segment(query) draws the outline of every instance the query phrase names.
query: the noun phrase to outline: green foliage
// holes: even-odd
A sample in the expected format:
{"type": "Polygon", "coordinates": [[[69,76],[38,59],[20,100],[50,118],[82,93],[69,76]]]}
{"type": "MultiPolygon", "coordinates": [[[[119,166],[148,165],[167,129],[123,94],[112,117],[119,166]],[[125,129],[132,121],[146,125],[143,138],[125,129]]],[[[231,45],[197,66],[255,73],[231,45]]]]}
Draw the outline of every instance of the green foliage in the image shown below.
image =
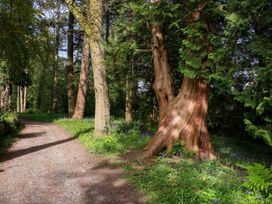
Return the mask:
{"type": "Polygon", "coordinates": [[[22,119],[33,121],[49,122],[53,122],[58,119],[61,118],[65,117],[64,116],[60,114],[48,113],[42,113],[36,112],[32,113],[27,111],[26,113],[19,113],[19,117],[22,119]]]}
{"type": "Polygon", "coordinates": [[[11,146],[11,144],[15,141],[15,137],[17,133],[19,128],[19,124],[18,119],[16,114],[12,113],[3,113],[5,114],[0,114],[0,154],[2,154],[7,148],[11,146]]]}
{"type": "Polygon", "coordinates": [[[146,193],[150,203],[161,203],[165,204],[169,203],[240,203],[243,193],[240,185],[239,174],[230,168],[225,167],[216,162],[207,162],[197,163],[181,159],[178,163],[173,162],[167,159],[163,159],[158,161],[153,165],[141,171],[133,171],[132,175],[129,177],[132,182],[146,193]]]}
{"type": "Polygon", "coordinates": [[[267,168],[259,164],[253,164],[255,165],[251,165],[247,166],[247,172],[248,174],[246,178],[246,182],[244,182],[244,186],[258,195],[259,193],[260,200],[264,200],[267,203],[272,202],[272,170],[271,168],[267,168]]]}
{"type": "Polygon", "coordinates": [[[120,122],[116,123],[115,129],[112,129],[110,135],[103,137],[96,136],[93,134],[94,120],[78,120],[64,119],[60,119],[55,122],[63,127],[75,137],[79,137],[80,142],[91,152],[104,154],[108,154],[125,153],[132,149],[138,149],[142,148],[146,144],[150,137],[141,136],[139,132],[134,130],[129,130],[123,129],[124,125],[124,122],[120,122]]]}

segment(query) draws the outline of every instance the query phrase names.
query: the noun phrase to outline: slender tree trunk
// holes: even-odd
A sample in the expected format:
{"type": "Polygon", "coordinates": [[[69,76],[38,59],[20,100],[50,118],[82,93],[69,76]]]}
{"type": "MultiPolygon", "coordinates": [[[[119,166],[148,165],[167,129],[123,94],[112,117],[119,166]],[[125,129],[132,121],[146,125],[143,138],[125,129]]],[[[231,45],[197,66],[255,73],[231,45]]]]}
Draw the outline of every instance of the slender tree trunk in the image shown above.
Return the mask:
{"type": "Polygon", "coordinates": [[[67,56],[66,77],[67,89],[68,107],[68,113],[71,118],[74,112],[75,105],[74,88],[73,82],[74,78],[73,73],[74,72],[73,67],[73,54],[74,48],[73,50],[74,45],[73,40],[74,34],[73,36],[74,30],[74,17],[72,13],[70,12],[69,11],[68,28],[68,39],[67,56]]]}
{"type": "Polygon", "coordinates": [[[133,58],[131,61],[130,68],[127,74],[126,79],[126,93],[125,110],[125,120],[127,123],[131,123],[133,119],[132,110],[133,92],[133,69],[134,63],[133,58]]]}
{"type": "Polygon", "coordinates": [[[95,100],[96,98],[95,111],[95,130],[97,134],[107,134],[109,129],[110,123],[110,107],[107,82],[105,62],[104,61],[104,49],[102,31],[102,16],[103,18],[102,9],[102,0],[90,0],[91,17],[90,21],[92,22],[92,33],[89,37],[90,39],[91,59],[92,63],[94,78],[95,100]]]}
{"type": "Polygon", "coordinates": [[[57,111],[57,107],[58,99],[57,95],[59,94],[57,93],[58,87],[58,63],[59,59],[58,55],[60,43],[60,24],[59,26],[60,20],[60,0],[58,0],[57,11],[56,27],[55,48],[55,50],[53,56],[54,56],[53,71],[53,85],[52,94],[50,111],[54,113],[58,112],[57,111]]]}
{"type": "Polygon", "coordinates": [[[8,108],[7,106],[8,110],[8,111],[12,111],[13,109],[12,103],[12,99],[13,87],[11,83],[9,83],[8,86],[8,108]]]}
{"type": "Polygon", "coordinates": [[[87,91],[88,73],[90,62],[90,46],[88,37],[85,33],[84,37],[83,46],[83,50],[81,66],[80,78],[79,81],[77,98],[74,115],[73,116],[74,119],[82,119],[84,115],[86,101],[87,91]]]}
{"type": "Polygon", "coordinates": [[[23,112],[24,111],[23,107],[24,99],[23,88],[24,87],[20,86],[20,112],[23,112]]]}
{"type": "Polygon", "coordinates": [[[3,95],[4,91],[2,86],[0,86],[0,112],[2,110],[3,106],[3,95]]]}
{"type": "Polygon", "coordinates": [[[27,88],[25,85],[23,88],[23,93],[24,97],[22,98],[24,98],[23,105],[23,112],[27,111],[26,110],[27,96],[27,88]]]}
{"type": "Polygon", "coordinates": [[[131,123],[133,118],[132,115],[132,105],[133,89],[133,85],[131,73],[132,70],[131,69],[128,77],[127,75],[126,84],[126,95],[125,112],[125,120],[127,123],[131,123]]]}
{"type": "Polygon", "coordinates": [[[20,112],[20,86],[17,86],[17,112],[20,112]]]}
{"type": "MultiPolygon", "coordinates": [[[[168,63],[167,53],[163,41],[163,35],[161,28],[158,24],[152,24],[152,50],[153,56],[155,77],[154,88],[158,99],[160,116],[158,130],[145,149],[145,158],[157,154],[164,149],[171,150],[175,142],[182,142],[185,148],[191,152],[194,152],[200,159],[216,159],[210,142],[209,135],[205,119],[207,114],[208,104],[208,85],[201,79],[190,79],[185,76],[180,90],[178,96],[174,97],[173,92],[172,79],[170,69],[168,63]]],[[[199,6],[196,11],[192,15],[192,20],[188,21],[191,23],[197,20],[195,17],[199,18],[202,7],[199,6]]]]}

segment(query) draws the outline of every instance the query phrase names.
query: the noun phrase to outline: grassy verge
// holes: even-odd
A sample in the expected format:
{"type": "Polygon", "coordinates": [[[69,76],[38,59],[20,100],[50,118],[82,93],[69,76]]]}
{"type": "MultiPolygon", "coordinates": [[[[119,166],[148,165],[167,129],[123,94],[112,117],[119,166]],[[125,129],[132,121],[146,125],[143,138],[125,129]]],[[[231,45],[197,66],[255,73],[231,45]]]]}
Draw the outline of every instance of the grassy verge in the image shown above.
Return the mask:
{"type": "MultiPolygon", "coordinates": [[[[185,151],[180,151],[181,145],[176,145],[170,154],[163,153],[157,157],[156,161],[150,165],[141,165],[141,168],[133,163],[124,164],[118,160],[115,165],[121,165],[127,173],[127,178],[139,189],[144,192],[149,203],[159,204],[192,203],[246,203],[268,203],[258,194],[247,189],[243,184],[245,180],[245,172],[244,167],[254,162],[270,165],[272,161],[271,156],[272,152],[271,148],[230,137],[213,137],[212,142],[219,157],[218,161],[208,162],[197,162],[192,155],[185,151]]],[[[110,135],[106,137],[97,137],[93,136],[94,122],[92,119],[81,120],[61,119],[57,119],[55,122],[66,129],[72,135],[78,138],[88,151],[105,155],[116,156],[127,152],[134,149],[141,149],[148,142],[149,137],[145,136],[136,124],[128,125],[121,121],[115,120],[110,135]]]]}
{"type": "Polygon", "coordinates": [[[45,113],[19,113],[19,117],[22,119],[33,121],[49,122],[53,122],[58,119],[63,118],[64,116],[60,114],[48,113],[49,114],[45,113]]]}
{"type": "Polygon", "coordinates": [[[140,149],[145,145],[149,138],[143,136],[139,136],[139,129],[134,125],[128,125],[123,122],[119,121],[115,121],[113,125],[116,129],[112,129],[110,135],[106,137],[96,137],[92,134],[94,127],[94,120],[92,119],[79,120],[63,119],[54,121],[58,124],[66,129],[69,133],[78,138],[83,145],[87,148],[87,150],[93,153],[106,154],[112,154],[125,153],[133,149],[140,149]]]}

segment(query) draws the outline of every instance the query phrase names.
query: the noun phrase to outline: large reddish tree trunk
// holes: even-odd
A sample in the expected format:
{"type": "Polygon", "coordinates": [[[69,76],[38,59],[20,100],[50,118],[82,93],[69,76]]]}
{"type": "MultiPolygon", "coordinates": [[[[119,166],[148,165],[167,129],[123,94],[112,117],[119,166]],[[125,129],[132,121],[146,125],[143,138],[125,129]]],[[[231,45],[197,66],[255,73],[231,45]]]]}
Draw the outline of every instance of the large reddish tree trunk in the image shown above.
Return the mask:
{"type": "Polygon", "coordinates": [[[171,150],[174,143],[177,142],[182,142],[186,149],[197,154],[202,159],[215,159],[212,147],[209,139],[209,135],[205,120],[208,107],[208,85],[201,79],[190,79],[185,77],[179,93],[162,111],[162,118],[157,131],[146,148],[146,156],[156,155],[165,148],[171,150]]]}
{"type": "Polygon", "coordinates": [[[75,110],[73,117],[75,119],[82,119],[84,115],[86,100],[87,91],[88,73],[90,61],[90,47],[88,37],[85,33],[84,37],[83,46],[83,50],[82,59],[80,76],[78,88],[78,92],[75,110]]]}
{"type": "MultiPolygon", "coordinates": [[[[200,159],[216,159],[210,141],[207,126],[205,120],[208,108],[208,85],[201,79],[192,79],[184,77],[182,85],[176,98],[173,93],[173,84],[170,67],[168,63],[168,59],[167,52],[164,46],[162,28],[157,24],[152,24],[152,49],[155,77],[155,81],[153,86],[158,100],[159,108],[159,126],[157,131],[145,149],[145,153],[144,157],[149,157],[157,154],[164,149],[171,150],[175,142],[181,142],[187,150],[196,154],[200,159]]],[[[196,11],[192,13],[189,23],[192,23],[200,18],[200,12],[205,5],[202,4],[197,7],[196,11]]],[[[152,3],[160,3],[160,0],[153,0],[152,3]]]]}
{"type": "Polygon", "coordinates": [[[153,24],[152,27],[152,46],[153,64],[155,76],[153,87],[155,91],[158,100],[159,110],[159,121],[161,121],[162,117],[162,112],[165,108],[166,105],[174,98],[173,91],[173,84],[170,67],[168,61],[167,51],[164,45],[163,33],[159,24],[153,24]]]}

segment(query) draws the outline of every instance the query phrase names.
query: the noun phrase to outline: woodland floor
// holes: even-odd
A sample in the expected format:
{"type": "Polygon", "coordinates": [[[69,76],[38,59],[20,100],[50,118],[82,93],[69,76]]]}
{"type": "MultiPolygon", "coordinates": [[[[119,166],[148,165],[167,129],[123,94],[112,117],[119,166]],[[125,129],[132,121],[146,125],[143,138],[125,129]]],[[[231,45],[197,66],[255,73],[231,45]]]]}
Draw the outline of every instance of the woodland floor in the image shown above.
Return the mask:
{"type": "Polygon", "coordinates": [[[123,172],[119,167],[114,168],[107,166],[107,162],[98,155],[91,154],[86,151],[76,139],[76,136],[72,137],[62,128],[54,124],[38,122],[24,122],[25,127],[18,136],[17,140],[9,150],[5,154],[0,157],[0,203],[10,204],[37,203],[56,204],[60,203],[71,204],[92,203],[90,204],[103,203],[107,204],[112,203],[124,204],[145,203],[142,195],[133,188],[123,177],[123,172]]]}

